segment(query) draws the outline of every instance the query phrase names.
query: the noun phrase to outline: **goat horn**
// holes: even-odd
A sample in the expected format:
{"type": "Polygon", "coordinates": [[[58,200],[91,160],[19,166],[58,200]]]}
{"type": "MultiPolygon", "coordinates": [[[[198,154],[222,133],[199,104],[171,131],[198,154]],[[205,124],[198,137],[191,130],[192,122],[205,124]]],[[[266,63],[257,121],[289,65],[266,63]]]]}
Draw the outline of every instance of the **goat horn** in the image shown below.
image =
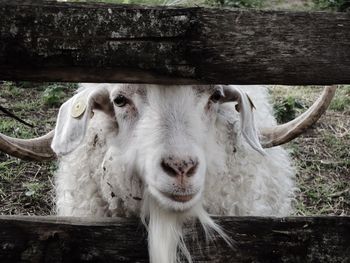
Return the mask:
{"type": "Polygon", "coordinates": [[[294,139],[303,133],[317,121],[327,109],[331,101],[334,96],[337,85],[325,87],[322,94],[314,104],[305,112],[301,115],[295,119],[291,121],[284,124],[275,126],[276,127],[262,128],[260,132],[261,143],[264,148],[272,147],[284,144],[294,139]]]}
{"type": "Polygon", "coordinates": [[[0,133],[0,150],[8,154],[25,160],[40,161],[51,160],[56,158],[55,154],[52,150],[50,145],[54,135],[54,130],[45,135],[37,138],[31,139],[19,139],[10,137],[0,133]]]}

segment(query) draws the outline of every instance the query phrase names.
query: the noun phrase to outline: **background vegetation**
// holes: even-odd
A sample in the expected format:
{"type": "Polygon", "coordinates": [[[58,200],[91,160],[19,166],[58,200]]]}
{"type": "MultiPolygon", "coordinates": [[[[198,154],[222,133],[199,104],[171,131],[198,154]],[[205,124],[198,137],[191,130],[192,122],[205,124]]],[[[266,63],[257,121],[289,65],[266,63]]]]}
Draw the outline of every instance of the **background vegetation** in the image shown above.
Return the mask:
{"type": "MultiPolygon", "coordinates": [[[[295,205],[297,215],[313,215],[317,214],[336,215],[350,215],[350,89],[350,85],[342,85],[338,90],[329,110],[314,127],[301,137],[286,145],[298,170],[297,177],[297,183],[300,190],[295,205]]],[[[34,125],[31,129],[0,112],[0,132],[14,137],[27,138],[35,137],[46,133],[54,127],[59,105],[71,96],[78,85],[67,83],[0,82],[0,105],[12,111],[21,118],[34,125]]],[[[53,213],[53,173],[56,168],[56,162],[40,163],[25,162],[0,153],[0,214],[12,214],[45,215],[53,213]]],[[[151,4],[170,4],[203,5],[221,7],[235,7],[269,9],[308,10],[347,11],[349,7],[349,0],[291,0],[287,1],[277,0],[190,0],[185,2],[181,0],[153,0],[151,4]]],[[[301,87],[271,86],[270,91],[274,107],[275,115],[279,122],[285,122],[295,117],[312,104],[321,91],[321,87],[301,87]]],[[[143,4],[149,4],[151,0],[110,0],[105,2],[143,4]]]]}

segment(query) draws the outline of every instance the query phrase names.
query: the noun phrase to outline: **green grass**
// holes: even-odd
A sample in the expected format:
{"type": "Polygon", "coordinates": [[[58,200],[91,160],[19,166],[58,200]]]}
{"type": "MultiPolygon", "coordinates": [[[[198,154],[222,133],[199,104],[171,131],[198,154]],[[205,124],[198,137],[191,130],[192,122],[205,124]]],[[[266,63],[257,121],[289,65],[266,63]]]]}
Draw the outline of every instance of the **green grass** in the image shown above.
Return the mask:
{"type": "Polygon", "coordinates": [[[28,197],[35,198],[39,198],[43,197],[42,192],[45,186],[45,184],[41,182],[26,182],[22,184],[22,185],[25,190],[25,195],[28,197]]]}
{"type": "Polygon", "coordinates": [[[261,0],[206,0],[205,3],[206,4],[210,6],[220,6],[224,7],[241,8],[254,8],[259,9],[263,7],[265,1],[261,0]]]}
{"type": "Polygon", "coordinates": [[[334,98],[330,105],[330,109],[332,110],[339,111],[345,111],[350,112],[350,85],[345,85],[347,86],[341,86],[338,90],[337,96],[334,98]]]}
{"type": "Polygon", "coordinates": [[[41,100],[43,104],[43,105],[48,106],[56,106],[56,107],[61,105],[65,97],[65,93],[64,91],[66,87],[62,84],[61,84],[54,83],[47,86],[41,96],[41,100]]]}
{"type": "MultiPolygon", "coordinates": [[[[297,168],[297,185],[300,190],[295,203],[296,215],[313,215],[317,214],[334,215],[350,215],[350,150],[350,117],[349,104],[344,103],[349,93],[349,86],[340,86],[337,91],[330,107],[326,114],[322,117],[314,127],[303,135],[287,145],[295,164],[297,168]],[[340,101],[343,106],[338,107],[340,101]]],[[[299,101],[305,108],[295,107],[294,103],[289,103],[288,111],[275,106],[276,114],[284,114],[288,115],[288,112],[298,115],[313,103],[321,92],[321,87],[294,87],[276,86],[270,90],[273,97],[273,101],[278,105],[287,98],[289,102],[299,101]]]]}
{"type": "Polygon", "coordinates": [[[342,11],[346,11],[348,8],[349,10],[349,2],[346,0],[313,0],[315,7],[316,8],[320,10],[325,10],[342,11]],[[347,1],[348,3],[346,3],[347,1]]]}
{"type": "MultiPolygon", "coordinates": [[[[34,128],[28,127],[9,117],[2,115],[0,125],[0,132],[14,137],[23,138],[32,138],[44,134],[53,129],[58,110],[59,105],[71,96],[76,87],[76,84],[42,83],[18,82],[5,82],[0,85],[0,101],[2,106],[14,113],[19,117],[34,125],[34,128]],[[56,89],[61,92],[57,96],[56,89]]],[[[52,176],[56,166],[55,162],[38,163],[22,161],[0,153],[0,214],[48,215],[52,213],[53,205],[53,191],[52,176]]]]}
{"type": "Polygon", "coordinates": [[[283,100],[276,101],[273,107],[274,111],[275,118],[276,118],[278,123],[284,123],[289,121],[295,118],[297,114],[297,110],[302,109],[306,108],[305,107],[301,101],[292,96],[288,96],[288,97],[281,99],[283,100]]]}

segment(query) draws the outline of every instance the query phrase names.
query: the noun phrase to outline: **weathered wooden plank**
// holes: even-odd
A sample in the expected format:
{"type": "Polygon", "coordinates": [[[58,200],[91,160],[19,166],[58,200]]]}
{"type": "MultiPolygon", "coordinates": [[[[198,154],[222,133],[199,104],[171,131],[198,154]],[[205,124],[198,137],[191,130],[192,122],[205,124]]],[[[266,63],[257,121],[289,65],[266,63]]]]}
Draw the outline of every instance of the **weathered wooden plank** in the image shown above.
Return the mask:
{"type": "MultiPolygon", "coordinates": [[[[302,217],[280,218],[238,217],[219,217],[216,221],[224,227],[229,235],[235,242],[235,247],[231,250],[220,238],[214,237],[214,241],[207,244],[200,231],[200,227],[187,229],[187,241],[195,262],[289,262],[293,263],[318,262],[350,262],[350,217],[302,217]]],[[[144,262],[148,262],[146,238],[146,233],[139,220],[115,219],[95,219],[77,218],[0,216],[0,262],[144,262]]]]}
{"type": "Polygon", "coordinates": [[[100,3],[61,3],[41,1],[0,0],[0,79],[43,81],[133,82],[175,84],[191,83],[270,84],[319,84],[350,83],[350,13],[345,13],[259,11],[228,10],[199,8],[149,7],[104,4],[100,3]]]}

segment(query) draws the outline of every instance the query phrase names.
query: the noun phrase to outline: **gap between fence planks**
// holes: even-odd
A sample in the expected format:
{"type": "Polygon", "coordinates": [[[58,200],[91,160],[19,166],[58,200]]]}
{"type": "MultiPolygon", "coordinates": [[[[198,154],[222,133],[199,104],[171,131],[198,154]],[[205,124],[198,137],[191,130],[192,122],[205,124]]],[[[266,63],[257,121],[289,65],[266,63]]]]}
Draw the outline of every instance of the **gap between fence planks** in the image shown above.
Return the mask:
{"type": "MultiPolygon", "coordinates": [[[[321,263],[350,262],[350,217],[300,217],[278,218],[250,217],[217,217],[216,220],[235,242],[234,249],[229,248],[221,238],[214,236],[214,242],[206,243],[199,225],[186,228],[186,242],[190,249],[194,262],[212,262],[216,263],[229,262],[288,262],[295,263],[316,262],[321,263]]],[[[94,219],[80,218],[50,217],[0,216],[0,262],[53,262],[148,262],[146,233],[140,221],[135,219],[107,218],[94,219]]]]}
{"type": "Polygon", "coordinates": [[[60,3],[45,1],[0,0],[0,80],[11,80],[93,82],[123,82],[181,84],[210,83],[221,84],[288,84],[292,85],[313,84],[350,84],[350,13],[296,12],[213,9],[204,8],[148,7],[129,5],[117,5],[98,3],[60,3]]]}

